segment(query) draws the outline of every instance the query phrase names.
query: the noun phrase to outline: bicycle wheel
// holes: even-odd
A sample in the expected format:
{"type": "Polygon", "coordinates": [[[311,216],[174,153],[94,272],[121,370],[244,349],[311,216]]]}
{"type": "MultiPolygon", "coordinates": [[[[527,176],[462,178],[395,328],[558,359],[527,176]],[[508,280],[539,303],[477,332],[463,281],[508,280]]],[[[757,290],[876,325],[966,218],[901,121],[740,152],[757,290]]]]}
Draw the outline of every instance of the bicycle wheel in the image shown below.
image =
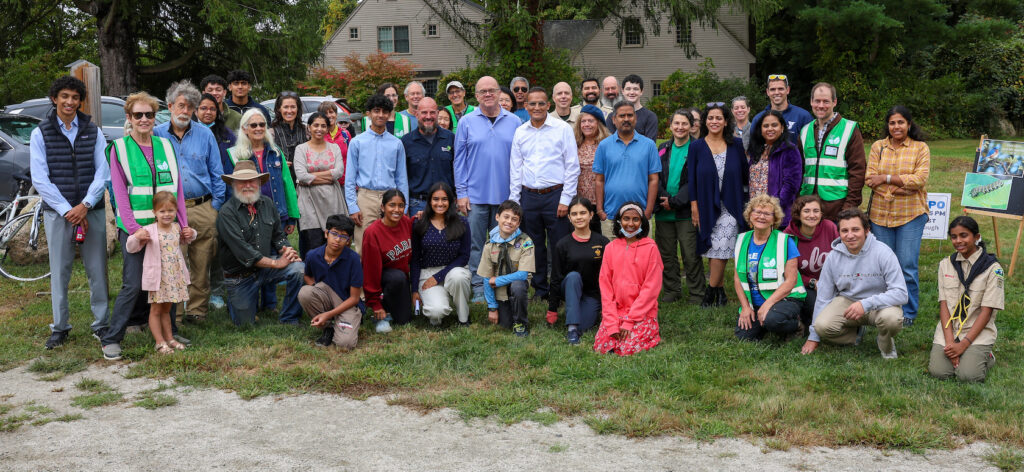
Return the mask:
{"type": "Polygon", "coordinates": [[[26,213],[17,217],[9,224],[0,229],[0,273],[9,278],[20,281],[33,281],[48,277],[50,273],[46,235],[41,215],[33,221],[34,213],[26,213]],[[38,233],[34,246],[30,244],[30,236],[33,225],[37,225],[38,233]]]}

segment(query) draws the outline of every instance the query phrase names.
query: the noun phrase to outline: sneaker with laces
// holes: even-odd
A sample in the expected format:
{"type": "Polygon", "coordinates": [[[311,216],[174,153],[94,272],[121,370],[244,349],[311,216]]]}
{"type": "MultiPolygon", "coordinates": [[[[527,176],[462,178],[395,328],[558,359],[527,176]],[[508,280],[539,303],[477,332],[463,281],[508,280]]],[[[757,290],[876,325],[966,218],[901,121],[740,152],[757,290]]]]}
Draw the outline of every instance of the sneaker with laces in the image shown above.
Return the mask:
{"type": "Polygon", "coordinates": [[[323,329],[323,331],[321,335],[315,342],[316,345],[322,347],[330,347],[333,343],[333,339],[334,331],[333,327],[328,327],[323,329]]]}
{"type": "Polygon", "coordinates": [[[440,326],[442,323],[442,317],[428,317],[428,318],[430,325],[435,326],[440,326]]]}
{"type": "Polygon", "coordinates": [[[888,350],[883,350],[880,345],[880,350],[882,358],[887,359],[896,359],[898,356],[894,341],[894,340],[890,338],[889,343],[888,350]]]}
{"type": "Polygon", "coordinates": [[[107,345],[103,345],[101,349],[105,360],[114,361],[121,359],[121,346],[117,343],[107,345]]]}
{"type": "Polygon", "coordinates": [[[226,308],[226,304],[224,300],[221,296],[211,296],[209,302],[210,308],[217,310],[222,310],[226,308]]]}
{"type": "Polygon", "coordinates": [[[862,324],[862,326],[858,327],[856,338],[854,343],[854,347],[860,345],[864,336],[865,332],[865,328],[862,324]]]}
{"type": "Polygon", "coordinates": [[[903,328],[908,328],[913,326],[915,319],[913,318],[904,317],[902,322],[903,328]]]}
{"type": "Polygon", "coordinates": [[[570,345],[576,345],[580,344],[580,335],[579,330],[574,328],[570,328],[567,333],[567,340],[570,345]]]}
{"type": "Polygon", "coordinates": [[[526,337],[530,334],[525,324],[521,323],[515,323],[512,328],[513,333],[518,337],[526,337]]]}
{"type": "Polygon", "coordinates": [[[392,331],[390,323],[386,320],[380,320],[376,322],[375,331],[378,333],[388,333],[392,331]]]}
{"type": "Polygon", "coordinates": [[[101,328],[92,331],[92,335],[96,340],[101,341],[102,341],[102,335],[105,328],[101,328]]]}
{"type": "Polygon", "coordinates": [[[68,331],[53,331],[50,336],[45,343],[45,349],[51,350],[64,344],[67,342],[68,335],[68,331]]]}

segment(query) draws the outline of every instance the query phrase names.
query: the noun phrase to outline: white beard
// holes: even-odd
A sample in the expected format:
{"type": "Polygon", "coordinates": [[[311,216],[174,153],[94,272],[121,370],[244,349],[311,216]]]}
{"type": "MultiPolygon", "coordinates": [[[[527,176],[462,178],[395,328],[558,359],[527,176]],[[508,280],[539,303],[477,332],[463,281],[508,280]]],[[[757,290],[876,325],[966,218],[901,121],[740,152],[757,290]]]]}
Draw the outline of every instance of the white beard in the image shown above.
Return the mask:
{"type": "Polygon", "coordinates": [[[260,191],[254,192],[252,196],[247,196],[240,192],[236,191],[235,195],[238,200],[245,204],[254,204],[259,200],[260,196],[260,191]]]}

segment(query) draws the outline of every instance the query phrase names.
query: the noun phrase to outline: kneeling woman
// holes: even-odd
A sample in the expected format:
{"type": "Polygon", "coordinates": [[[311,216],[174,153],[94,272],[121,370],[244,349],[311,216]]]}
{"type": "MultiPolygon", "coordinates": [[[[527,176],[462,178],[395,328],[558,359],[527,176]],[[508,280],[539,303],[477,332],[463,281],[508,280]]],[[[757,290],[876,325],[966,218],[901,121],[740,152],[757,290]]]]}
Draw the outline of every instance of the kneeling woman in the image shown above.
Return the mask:
{"type": "Polygon", "coordinates": [[[382,217],[371,224],[364,232],[362,246],[362,263],[364,274],[364,290],[366,303],[373,311],[377,321],[375,330],[379,333],[391,332],[391,320],[398,324],[405,324],[412,320],[412,306],[409,278],[411,253],[411,232],[412,220],[405,215],[406,198],[399,189],[389,189],[382,195],[382,217]]]}
{"type": "Polygon", "coordinates": [[[411,274],[413,300],[422,302],[422,312],[430,321],[431,325],[439,325],[443,317],[452,311],[452,302],[455,306],[459,322],[465,325],[469,324],[469,305],[471,294],[471,274],[467,267],[469,261],[471,245],[470,229],[466,218],[458,215],[456,210],[454,190],[445,182],[437,182],[430,187],[428,204],[421,217],[413,223],[411,274]]]}
{"type": "Polygon", "coordinates": [[[573,232],[558,241],[552,254],[552,268],[548,304],[547,320],[552,326],[557,319],[557,312],[561,299],[565,299],[565,320],[567,328],[567,341],[571,344],[579,344],[581,335],[595,325],[601,313],[600,289],[598,277],[602,263],[602,257],[609,240],[598,232],[592,230],[590,225],[596,212],[596,206],[588,198],[577,196],[569,203],[569,219],[574,228],[573,232]]]}
{"type": "Polygon", "coordinates": [[[796,332],[799,328],[799,316],[806,293],[798,271],[799,252],[794,238],[775,229],[784,218],[777,198],[761,194],[750,199],[744,210],[744,218],[753,229],[740,235],[735,252],[735,265],[734,284],[740,303],[739,317],[735,333],[740,340],[761,340],[767,332],[785,335],[796,332]]]}
{"type": "Polygon", "coordinates": [[[655,242],[649,238],[650,223],[644,216],[643,209],[638,202],[627,202],[621,206],[614,223],[614,232],[618,237],[606,246],[599,279],[602,307],[602,320],[595,340],[594,349],[601,353],[614,352],[622,357],[655,347],[660,342],[659,325],[657,320],[658,308],[658,297],[662,283],[663,263],[655,242]]]}
{"type": "Polygon", "coordinates": [[[992,350],[997,334],[995,323],[996,312],[1004,308],[1004,272],[996,258],[987,252],[976,221],[969,216],[961,216],[954,219],[949,226],[949,235],[956,253],[940,261],[938,272],[939,323],[935,331],[928,369],[930,374],[937,378],[946,379],[955,376],[958,380],[970,382],[982,382],[995,362],[992,350]]]}

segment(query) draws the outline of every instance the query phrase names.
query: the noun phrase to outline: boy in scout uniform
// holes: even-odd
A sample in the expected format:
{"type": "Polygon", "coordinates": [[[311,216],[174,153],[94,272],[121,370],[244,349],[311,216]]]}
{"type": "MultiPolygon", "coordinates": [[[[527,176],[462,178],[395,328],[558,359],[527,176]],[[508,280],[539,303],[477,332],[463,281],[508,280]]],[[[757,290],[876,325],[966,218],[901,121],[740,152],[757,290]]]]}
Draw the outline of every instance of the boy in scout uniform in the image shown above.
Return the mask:
{"type": "Polygon", "coordinates": [[[1004,276],[1003,269],[994,256],[988,253],[981,239],[977,222],[969,216],[961,216],[954,219],[949,228],[949,236],[957,252],[940,261],[938,272],[938,294],[940,319],[935,331],[929,364],[929,373],[934,377],[945,379],[955,376],[959,380],[967,382],[984,382],[988,369],[994,365],[995,359],[992,350],[997,334],[995,323],[996,312],[1004,308],[1004,276]]]}
{"type": "Polygon", "coordinates": [[[529,334],[527,315],[528,289],[530,275],[535,271],[534,246],[532,240],[519,227],[523,214],[519,204],[509,199],[498,206],[496,218],[497,226],[490,231],[488,240],[482,250],[477,274],[488,281],[484,286],[484,295],[488,305],[489,320],[513,331],[516,336],[525,337],[529,334]]]}

